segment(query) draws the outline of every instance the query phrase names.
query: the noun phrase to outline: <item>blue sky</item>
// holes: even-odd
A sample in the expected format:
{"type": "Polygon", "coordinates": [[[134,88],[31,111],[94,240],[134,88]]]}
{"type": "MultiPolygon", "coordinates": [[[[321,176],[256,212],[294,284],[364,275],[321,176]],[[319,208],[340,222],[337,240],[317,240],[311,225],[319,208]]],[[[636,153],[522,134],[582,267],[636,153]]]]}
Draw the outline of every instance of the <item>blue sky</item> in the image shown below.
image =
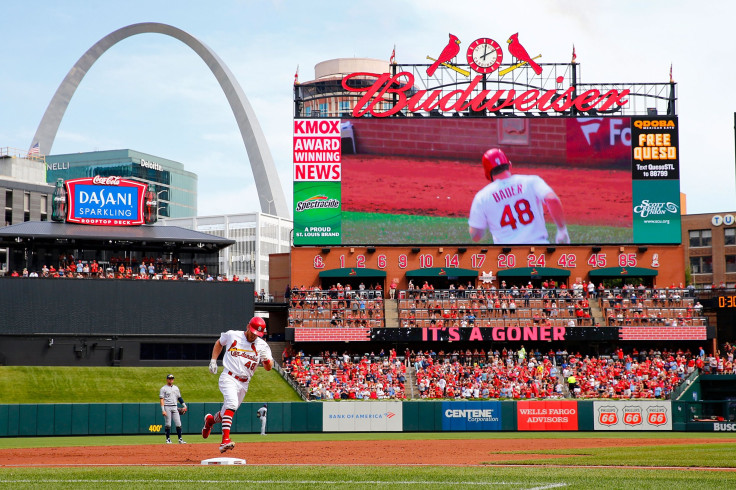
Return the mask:
{"type": "MultiPolygon", "coordinates": [[[[313,79],[315,63],[333,58],[354,57],[388,59],[395,44],[398,62],[419,63],[442,48],[450,31],[462,39],[462,50],[474,39],[484,36],[503,40],[515,32],[547,62],[568,62],[574,43],[584,82],[667,82],[671,62],[679,91],[681,187],[688,196],[688,213],[736,211],[734,140],[735,91],[730,86],[736,75],[732,52],[736,46],[732,21],[736,13],[734,2],[705,2],[671,1],[473,1],[424,1],[322,2],[223,0],[217,2],[134,0],[123,2],[29,0],[4,3],[0,58],[3,68],[0,78],[0,146],[27,149],[51,97],[70,68],[89,47],[112,31],[138,22],[162,22],[181,28],[211,47],[234,73],[256,113],[279,172],[286,199],[291,204],[291,135],[293,75],[298,64],[301,81],[313,79]]],[[[61,125],[51,153],[63,153],[128,148],[182,162],[186,169],[199,174],[199,215],[256,211],[258,202],[248,159],[232,113],[213,75],[196,54],[175,39],[155,34],[144,34],[125,39],[106,52],[90,70],[72,99],[61,125]]],[[[596,197],[591,192],[581,190],[581,203],[596,197]]]]}

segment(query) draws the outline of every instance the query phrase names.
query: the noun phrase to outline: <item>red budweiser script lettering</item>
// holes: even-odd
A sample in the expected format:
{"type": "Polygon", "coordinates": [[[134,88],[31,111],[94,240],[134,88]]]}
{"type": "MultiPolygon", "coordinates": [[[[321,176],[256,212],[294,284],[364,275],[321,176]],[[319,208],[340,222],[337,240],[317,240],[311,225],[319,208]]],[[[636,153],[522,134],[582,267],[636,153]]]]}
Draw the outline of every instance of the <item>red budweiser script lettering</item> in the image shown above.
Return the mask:
{"type": "MultiPolygon", "coordinates": [[[[533,109],[543,112],[563,112],[574,108],[581,112],[586,112],[592,110],[605,111],[615,106],[622,106],[627,103],[630,90],[610,90],[603,94],[598,90],[593,89],[577,94],[574,87],[570,87],[560,94],[555,90],[543,91],[532,89],[517,94],[515,89],[494,91],[482,89],[473,95],[474,91],[483,79],[482,75],[477,75],[464,90],[454,90],[443,94],[442,89],[430,90],[417,90],[408,94],[414,87],[414,76],[409,72],[402,72],[392,76],[388,73],[380,74],[361,72],[349,74],[342,79],[342,86],[346,91],[364,93],[353,109],[353,117],[360,117],[369,113],[375,117],[387,117],[406,109],[411,112],[439,110],[445,112],[462,112],[467,110],[495,112],[504,108],[513,108],[524,113],[533,109]],[[351,78],[377,78],[370,87],[363,87],[358,83],[350,84],[351,78]],[[386,108],[383,104],[396,100],[393,107],[386,108]]],[[[556,83],[562,83],[565,79],[559,76],[556,83]]]]}
{"type": "Polygon", "coordinates": [[[120,177],[116,176],[103,177],[99,176],[95,176],[93,179],[93,184],[98,185],[114,185],[116,186],[120,184],[120,177]]]}

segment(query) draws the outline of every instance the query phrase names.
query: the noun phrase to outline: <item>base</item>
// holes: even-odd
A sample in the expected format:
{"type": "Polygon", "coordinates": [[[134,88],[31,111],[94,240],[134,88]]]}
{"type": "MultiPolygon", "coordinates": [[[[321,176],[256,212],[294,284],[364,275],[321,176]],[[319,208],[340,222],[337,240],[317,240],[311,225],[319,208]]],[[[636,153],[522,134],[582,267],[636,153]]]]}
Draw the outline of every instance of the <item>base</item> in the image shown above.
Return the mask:
{"type": "Polygon", "coordinates": [[[246,465],[246,460],[237,458],[221,457],[213,458],[200,461],[202,465],[246,465]]]}

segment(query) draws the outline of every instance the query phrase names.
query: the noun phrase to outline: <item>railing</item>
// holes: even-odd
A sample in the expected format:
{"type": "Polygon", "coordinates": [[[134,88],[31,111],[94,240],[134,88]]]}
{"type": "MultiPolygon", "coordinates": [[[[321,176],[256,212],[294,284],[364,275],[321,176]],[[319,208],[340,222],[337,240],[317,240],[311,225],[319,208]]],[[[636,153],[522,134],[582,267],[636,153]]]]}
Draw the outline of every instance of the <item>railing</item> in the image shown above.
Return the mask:
{"type": "Polygon", "coordinates": [[[45,163],[45,155],[35,154],[31,154],[26,151],[20,149],[9,147],[0,147],[0,158],[20,158],[43,162],[45,163]]]}
{"type": "Polygon", "coordinates": [[[684,394],[693,384],[698,378],[700,374],[699,370],[697,368],[679,383],[673,390],[671,394],[671,400],[679,400],[680,396],[684,394]]]}
{"type": "Polygon", "coordinates": [[[379,328],[385,326],[385,310],[382,290],[318,290],[304,291],[296,290],[291,293],[289,301],[289,317],[291,326],[300,327],[354,327],[379,328]]]}
{"type": "Polygon", "coordinates": [[[310,401],[308,394],[305,388],[296,382],[277,362],[274,362],[274,366],[283,379],[295,390],[304,401],[310,401]]]}

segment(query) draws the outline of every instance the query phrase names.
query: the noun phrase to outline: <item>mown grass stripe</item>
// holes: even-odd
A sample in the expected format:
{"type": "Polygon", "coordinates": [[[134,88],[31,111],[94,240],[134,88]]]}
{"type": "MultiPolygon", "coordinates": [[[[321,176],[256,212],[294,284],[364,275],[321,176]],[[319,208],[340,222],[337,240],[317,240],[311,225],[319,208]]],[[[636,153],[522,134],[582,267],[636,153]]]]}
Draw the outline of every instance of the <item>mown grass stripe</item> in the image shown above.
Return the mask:
{"type": "MultiPolygon", "coordinates": [[[[188,479],[184,480],[162,479],[43,479],[34,480],[28,479],[26,480],[0,480],[0,483],[44,483],[48,484],[59,483],[129,483],[133,484],[140,483],[197,483],[208,484],[212,483],[219,484],[225,483],[278,484],[332,484],[336,485],[351,484],[396,485],[500,485],[508,486],[523,484],[521,482],[487,481],[476,482],[470,481],[433,481],[425,480],[403,481],[375,480],[341,480],[337,481],[317,480],[257,480],[247,479],[225,480],[196,480],[188,479]]],[[[528,490],[539,490],[567,486],[565,483],[555,483],[537,487],[528,490]]]]}

